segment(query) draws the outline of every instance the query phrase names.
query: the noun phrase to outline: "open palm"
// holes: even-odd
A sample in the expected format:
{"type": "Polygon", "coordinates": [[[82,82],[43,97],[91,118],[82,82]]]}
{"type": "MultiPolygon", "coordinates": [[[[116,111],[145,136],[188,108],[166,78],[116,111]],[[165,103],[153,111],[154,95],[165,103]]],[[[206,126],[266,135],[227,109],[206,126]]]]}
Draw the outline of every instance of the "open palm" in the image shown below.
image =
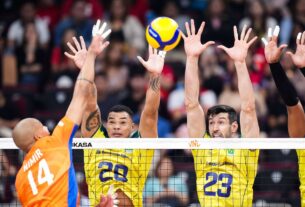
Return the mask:
{"type": "Polygon", "coordinates": [[[156,74],[161,74],[162,71],[164,66],[164,60],[165,52],[163,51],[159,51],[159,55],[157,49],[153,49],[150,45],[149,47],[149,56],[147,61],[145,61],[142,57],[138,56],[137,57],[138,59],[145,68],[150,72],[156,74]]]}
{"type": "Polygon", "coordinates": [[[305,32],[303,32],[302,37],[301,39],[297,39],[296,45],[297,44],[296,52],[294,54],[291,52],[287,52],[287,53],[291,58],[295,66],[297,66],[299,68],[304,68],[305,66],[305,32]]]}
{"type": "Polygon", "coordinates": [[[185,23],[186,30],[187,32],[187,36],[185,36],[181,31],[181,34],[184,40],[184,45],[185,51],[187,56],[195,56],[197,57],[210,45],[215,43],[212,41],[210,41],[204,44],[201,43],[201,36],[204,29],[205,23],[206,22],[202,22],[202,23],[196,35],[194,20],[192,18],[191,23],[191,29],[188,22],[185,23]]]}
{"type": "Polygon", "coordinates": [[[92,41],[88,49],[88,51],[93,52],[96,56],[100,54],[109,44],[109,42],[104,39],[101,35],[97,35],[92,37],[92,41]]]}
{"type": "Polygon", "coordinates": [[[80,45],[79,43],[75,37],[73,37],[74,45],[75,43],[76,48],[72,46],[73,45],[69,42],[68,41],[67,45],[74,54],[75,55],[72,55],[67,52],[64,53],[67,57],[73,60],[76,66],[80,69],[83,67],[84,63],[86,58],[87,52],[86,46],[84,40],[82,36],[80,36],[80,45]]]}
{"type": "Polygon", "coordinates": [[[241,34],[240,39],[238,38],[238,34],[236,26],[234,26],[234,36],[235,40],[234,45],[232,48],[228,48],[222,45],[218,46],[219,48],[224,50],[230,57],[232,59],[235,61],[241,62],[244,61],[247,55],[248,49],[251,45],[257,38],[257,37],[252,38],[248,43],[248,39],[252,30],[250,27],[247,31],[247,29],[245,25],[244,27],[241,34]]]}

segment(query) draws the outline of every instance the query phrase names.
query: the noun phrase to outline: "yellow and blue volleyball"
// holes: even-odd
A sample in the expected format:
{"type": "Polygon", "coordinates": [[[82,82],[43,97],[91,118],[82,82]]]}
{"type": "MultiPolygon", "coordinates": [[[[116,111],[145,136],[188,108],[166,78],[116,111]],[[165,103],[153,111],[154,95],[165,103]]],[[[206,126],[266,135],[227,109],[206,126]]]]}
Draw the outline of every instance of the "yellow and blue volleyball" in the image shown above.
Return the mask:
{"type": "Polygon", "coordinates": [[[168,51],[174,49],[178,44],[181,38],[181,37],[177,22],[170,18],[166,17],[159,17],[155,19],[154,19],[147,28],[146,31],[146,38],[148,42],[153,48],[165,51],[168,51]]]}

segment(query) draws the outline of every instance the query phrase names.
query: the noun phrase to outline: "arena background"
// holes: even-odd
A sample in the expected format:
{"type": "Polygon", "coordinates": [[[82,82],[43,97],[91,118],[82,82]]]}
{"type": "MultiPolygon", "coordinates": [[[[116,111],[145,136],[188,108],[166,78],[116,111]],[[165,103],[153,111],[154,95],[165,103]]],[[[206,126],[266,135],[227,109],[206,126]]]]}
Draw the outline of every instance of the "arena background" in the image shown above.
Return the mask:
{"type": "MultiPolygon", "coordinates": [[[[35,117],[40,120],[52,130],[55,125],[64,114],[71,99],[74,83],[78,70],[73,63],[63,55],[68,49],[65,43],[75,36],[83,35],[87,44],[91,39],[91,29],[97,18],[108,22],[112,28],[109,48],[96,61],[96,84],[98,88],[98,101],[104,121],[110,107],[119,103],[129,106],[134,112],[134,121],[138,123],[145,96],[147,81],[146,70],[137,62],[136,55],[145,56],[147,48],[144,32],[147,25],[154,17],[167,16],[176,20],[184,33],[184,23],[194,17],[197,28],[202,20],[207,22],[201,41],[212,40],[229,47],[233,45],[233,25],[240,27],[245,24],[252,27],[259,39],[265,35],[267,28],[280,25],[281,29],[279,42],[288,44],[290,49],[295,50],[295,40],[298,33],[305,30],[305,0],[142,0],[40,0],[34,1],[12,0],[0,0],[0,85],[0,137],[11,137],[11,131],[18,120],[27,117],[35,117]]],[[[297,157],[294,150],[265,150],[260,153],[258,172],[254,187],[254,200],[264,202],[289,204],[299,206],[299,188],[297,157]]],[[[277,92],[264,56],[262,43],[258,40],[249,50],[247,62],[257,101],[257,111],[262,137],[288,137],[286,108],[277,92]]],[[[184,85],[185,55],[182,41],[175,50],[168,52],[161,82],[161,104],[159,114],[159,138],[174,137],[188,137],[186,127],[186,112],[184,106],[184,85]]],[[[227,104],[239,111],[240,105],[234,64],[226,54],[215,47],[210,47],[202,55],[199,62],[201,87],[200,102],[204,109],[217,104],[227,104]]],[[[15,175],[20,166],[23,154],[16,150],[0,150],[0,206],[16,206],[16,194],[14,188],[15,175]]],[[[192,155],[189,150],[158,150],[159,157],[154,163],[165,155],[171,156],[174,166],[176,175],[183,175],[188,186],[189,204],[197,203],[192,155]]],[[[303,104],[305,99],[304,78],[287,56],[283,56],[281,63],[297,90],[303,104]]],[[[86,200],[86,185],[84,179],[81,150],[75,150],[74,159],[83,200],[86,200]]]]}

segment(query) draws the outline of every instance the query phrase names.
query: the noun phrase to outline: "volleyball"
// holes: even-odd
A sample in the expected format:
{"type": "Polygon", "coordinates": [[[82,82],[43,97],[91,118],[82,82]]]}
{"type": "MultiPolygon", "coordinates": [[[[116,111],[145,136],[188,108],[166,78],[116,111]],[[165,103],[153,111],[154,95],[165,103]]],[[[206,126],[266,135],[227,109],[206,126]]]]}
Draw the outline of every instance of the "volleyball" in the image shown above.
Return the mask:
{"type": "Polygon", "coordinates": [[[148,42],[153,48],[165,51],[168,51],[174,49],[178,44],[181,38],[180,32],[176,21],[168,17],[159,17],[155,19],[148,26],[146,30],[146,38],[148,42]]]}

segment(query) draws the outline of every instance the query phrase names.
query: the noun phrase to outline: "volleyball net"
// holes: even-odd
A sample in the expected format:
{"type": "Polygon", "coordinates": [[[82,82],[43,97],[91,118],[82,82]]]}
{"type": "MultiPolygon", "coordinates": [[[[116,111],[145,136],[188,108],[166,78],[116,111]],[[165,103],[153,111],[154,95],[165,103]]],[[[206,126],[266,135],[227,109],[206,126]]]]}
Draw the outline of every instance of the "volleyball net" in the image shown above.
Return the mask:
{"type": "MultiPolygon", "coordinates": [[[[166,207],[185,206],[260,206],[301,206],[300,179],[305,171],[305,139],[279,138],[262,138],[198,139],[184,138],[140,139],[85,139],[75,138],[73,142],[73,161],[75,168],[81,196],[81,206],[95,206],[95,202],[98,202],[101,193],[106,193],[111,185],[116,189],[120,189],[130,200],[134,206],[162,206],[166,207]]],[[[18,149],[10,138],[0,138],[0,206],[20,206],[16,194],[14,184],[16,174],[22,163],[24,154],[18,149]]]]}

